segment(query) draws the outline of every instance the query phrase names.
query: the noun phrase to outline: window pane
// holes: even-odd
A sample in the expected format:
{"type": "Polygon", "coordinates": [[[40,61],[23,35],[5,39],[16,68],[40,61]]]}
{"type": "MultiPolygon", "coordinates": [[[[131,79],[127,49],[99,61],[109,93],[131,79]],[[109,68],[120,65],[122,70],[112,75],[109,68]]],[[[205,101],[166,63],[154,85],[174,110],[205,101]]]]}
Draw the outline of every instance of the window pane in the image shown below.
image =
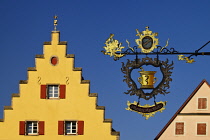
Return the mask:
{"type": "Polygon", "coordinates": [[[28,133],[32,133],[32,129],[28,129],[27,132],[28,133]]]}
{"type": "Polygon", "coordinates": [[[66,126],[69,127],[70,126],[70,122],[65,122],[66,126]]]}
{"type": "Polygon", "coordinates": [[[70,130],[66,130],[66,133],[69,134],[70,134],[70,130]]]}
{"type": "Polygon", "coordinates": [[[48,90],[51,91],[53,90],[53,86],[48,86],[48,90]]]}

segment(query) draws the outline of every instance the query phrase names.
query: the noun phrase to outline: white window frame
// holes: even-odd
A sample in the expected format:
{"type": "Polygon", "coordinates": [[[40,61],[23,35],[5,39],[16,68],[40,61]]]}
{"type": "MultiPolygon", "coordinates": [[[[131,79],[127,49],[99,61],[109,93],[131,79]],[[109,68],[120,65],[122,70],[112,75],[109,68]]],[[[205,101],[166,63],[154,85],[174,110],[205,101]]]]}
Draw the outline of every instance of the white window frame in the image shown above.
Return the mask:
{"type": "Polygon", "coordinates": [[[73,120],[65,120],[64,123],[64,129],[65,135],[77,135],[78,129],[78,122],[73,120]],[[70,124],[70,128],[67,128],[67,123],[70,124]],[[72,123],[75,123],[75,128],[74,129],[72,128],[74,124],[72,123]],[[66,132],[69,130],[71,132],[66,132]],[[76,130],[75,131],[75,132],[72,131],[76,130]]]}
{"type": "Polygon", "coordinates": [[[206,97],[197,97],[197,110],[208,110],[208,98],[206,97]],[[199,101],[199,98],[206,98],[207,99],[206,104],[206,109],[200,109],[198,108],[199,106],[198,102],[199,103],[198,99],[199,101]]]}
{"type": "Polygon", "coordinates": [[[47,85],[47,95],[48,99],[59,99],[59,94],[60,96],[59,90],[60,92],[59,88],[59,85],[54,84],[52,85],[47,85]],[[50,88],[50,87],[52,87],[52,92],[50,88]],[[55,88],[57,87],[57,91],[55,88]],[[57,98],[55,95],[57,94],[57,98]],[[55,94],[56,91],[58,92],[56,93],[55,94]],[[52,96],[49,95],[52,94],[52,96]]]}
{"type": "Polygon", "coordinates": [[[208,123],[206,122],[197,122],[196,125],[195,129],[196,127],[196,134],[195,132],[196,136],[202,136],[200,137],[204,136],[208,136],[208,123]],[[200,123],[205,123],[206,125],[206,135],[198,135],[197,132],[198,128],[198,124],[202,124],[200,123]]]}
{"type": "Polygon", "coordinates": [[[26,121],[26,135],[38,135],[39,129],[38,131],[39,127],[38,124],[39,126],[38,121],[26,121]],[[31,131],[29,134],[29,123],[33,124],[32,125],[31,127],[31,131]],[[35,126],[36,128],[36,132],[34,132],[35,126]],[[33,125],[37,124],[36,125],[36,126],[33,125]]]}
{"type": "Polygon", "coordinates": [[[186,132],[186,125],[185,121],[176,121],[174,124],[174,136],[185,136],[186,132]],[[176,134],[176,123],[184,123],[184,131],[183,129],[184,133],[182,134],[178,134],[180,135],[176,134]]]}

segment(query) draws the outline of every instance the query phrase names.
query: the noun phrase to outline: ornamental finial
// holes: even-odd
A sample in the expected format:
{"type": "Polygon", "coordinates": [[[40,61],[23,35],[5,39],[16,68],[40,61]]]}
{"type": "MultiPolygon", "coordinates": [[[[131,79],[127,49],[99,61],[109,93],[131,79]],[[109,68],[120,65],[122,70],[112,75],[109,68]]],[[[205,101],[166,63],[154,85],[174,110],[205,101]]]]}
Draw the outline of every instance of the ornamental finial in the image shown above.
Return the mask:
{"type": "Polygon", "coordinates": [[[58,16],[56,14],[54,17],[54,30],[55,32],[57,28],[56,28],[58,23],[58,19],[57,21],[58,16]]]}

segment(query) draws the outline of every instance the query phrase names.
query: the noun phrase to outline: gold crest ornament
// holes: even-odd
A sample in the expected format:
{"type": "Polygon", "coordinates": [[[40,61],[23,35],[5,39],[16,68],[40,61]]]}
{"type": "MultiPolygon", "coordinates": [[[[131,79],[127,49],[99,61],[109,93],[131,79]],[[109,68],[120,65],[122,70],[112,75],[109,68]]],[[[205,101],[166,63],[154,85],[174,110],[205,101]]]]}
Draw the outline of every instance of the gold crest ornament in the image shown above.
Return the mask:
{"type": "Polygon", "coordinates": [[[114,38],[114,34],[110,34],[110,37],[107,39],[105,43],[107,45],[103,48],[107,51],[102,51],[105,55],[109,55],[111,57],[113,56],[119,58],[124,56],[124,54],[118,54],[115,52],[121,52],[123,48],[126,48],[122,46],[121,47],[122,43],[119,43],[119,41],[114,39],[113,36],[114,38]]]}
{"type": "Polygon", "coordinates": [[[136,29],[137,33],[136,37],[137,36],[141,37],[140,38],[135,40],[138,46],[138,48],[140,48],[143,53],[149,53],[155,49],[156,47],[157,49],[158,42],[158,38],[156,38],[154,37],[158,35],[158,33],[152,33],[152,31],[150,31],[148,26],[147,26],[145,31],[139,32],[138,29],[136,29]]]}
{"type": "Polygon", "coordinates": [[[155,117],[153,116],[157,113],[155,112],[161,112],[161,114],[164,109],[165,111],[165,108],[167,101],[163,102],[164,101],[156,102],[156,104],[152,105],[147,104],[143,106],[139,105],[139,103],[135,101],[133,102],[135,103],[129,103],[131,102],[127,101],[128,108],[124,108],[127,110],[133,111],[138,113],[141,114],[142,114],[143,118],[144,116],[147,121],[150,117],[155,117]]]}

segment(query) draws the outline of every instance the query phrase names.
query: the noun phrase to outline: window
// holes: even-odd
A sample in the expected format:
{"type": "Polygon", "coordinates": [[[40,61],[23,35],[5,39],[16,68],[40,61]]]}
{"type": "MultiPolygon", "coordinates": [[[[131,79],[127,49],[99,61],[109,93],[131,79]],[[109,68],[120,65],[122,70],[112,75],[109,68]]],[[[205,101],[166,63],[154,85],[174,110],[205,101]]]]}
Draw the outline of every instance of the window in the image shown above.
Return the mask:
{"type": "Polygon", "coordinates": [[[20,121],[19,128],[19,134],[22,135],[44,135],[44,121],[20,121]]]}
{"type": "Polygon", "coordinates": [[[41,86],[40,90],[41,88],[40,98],[43,99],[65,99],[66,86],[64,85],[41,85],[41,86]]]}
{"type": "Polygon", "coordinates": [[[175,135],[184,135],[184,122],[176,122],[175,127],[175,135]]]}
{"type": "Polygon", "coordinates": [[[207,109],[207,98],[198,98],[198,109],[207,109]]]}
{"type": "Polygon", "coordinates": [[[76,134],[77,132],[77,122],[75,121],[66,121],[65,124],[65,134],[67,135],[72,134],[76,134]]]}
{"type": "Polygon", "coordinates": [[[58,85],[48,85],[48,89],[47,94],[48,94],[48,98],[58,98],[59,96],[59,89],[58,85]]]}
{"type": "Polygon", "coordinates": [[[29,135],[37,135],[38,133],[38,122],[36,121],[28,121],[30,122],[26,122],[26,134],[29,135]]]}
{"type": "Polygon", "coordinates": [[[58,121],[58,134],[61,135],[83,135],[84,133],[84,121],[58,121]]]}
{"type": "Polygon", "coordinates": [[[197,135],[206,135],[206,123],[197,123],[197,135]]]}

